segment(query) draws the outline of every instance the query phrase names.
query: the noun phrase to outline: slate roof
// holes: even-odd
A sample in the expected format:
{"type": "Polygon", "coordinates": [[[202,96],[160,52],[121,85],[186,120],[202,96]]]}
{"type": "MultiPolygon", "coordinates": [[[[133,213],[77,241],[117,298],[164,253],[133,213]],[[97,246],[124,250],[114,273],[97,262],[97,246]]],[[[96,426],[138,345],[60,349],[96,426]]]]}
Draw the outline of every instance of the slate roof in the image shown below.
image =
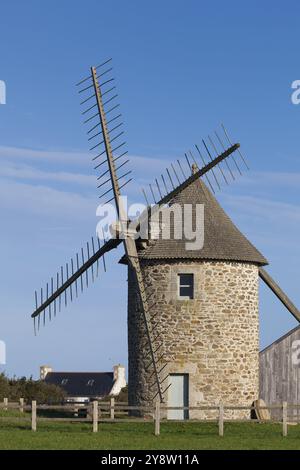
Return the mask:
{"type": "Polygon", "coordinates": [[[65,390],[67,396],[74,397],[103,397],[109,394],[112,388],[114,382],[113,373],[111,372],[49,372],[45,378],[45,382],[47,383],[56,385],[65,390]]]}
{"type": "MultiPolygon", "coordinates": [[[[177,240],[172,237],[174,226],[171,221],[171,239],[165,240],[160,238],[145,248],[139,250],[139,255],[140,259],[195,259],[250,262],[260,265],[269,264],[264,257],[237,228],[222,208],[216,199],[200,178],[174,197],[171,204],[193,204],[193,218],[195,222],[195,204],[204,204],[204,245],[202,249],[196,250],[186,250],[186,239],[177,240]]],[[[126,258],[123,257],[121,262],[126,262],[126,258]]]]}

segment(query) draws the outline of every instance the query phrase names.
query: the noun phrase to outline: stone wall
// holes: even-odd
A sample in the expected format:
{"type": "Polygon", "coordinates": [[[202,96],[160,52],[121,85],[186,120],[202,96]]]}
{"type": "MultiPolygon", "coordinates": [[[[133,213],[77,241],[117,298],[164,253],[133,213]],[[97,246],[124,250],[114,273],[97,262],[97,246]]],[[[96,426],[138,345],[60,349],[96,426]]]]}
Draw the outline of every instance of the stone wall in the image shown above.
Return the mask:
{"type": "MultiPolygon", "coordinates": [[[[144,260],[141,265],[150,298],[149,302],[153,323],[157,324],[155,331],[159,334],[159,340],[163,345],[158,354],[164,353],[164,357],[169,363],[165,371],[172,373],[189,373],[189,406],[215,405],[221,402],[225,405],[249,405],[258,398],[259,376],[259,331],[258,308],[258,266],[246,263],[199,261],[184,262],[172,261],[167,264],[165,262],[144,260]],[[194,273],[194,300],[178,300],[178,273],[194,273]]],[[[130,403],[139,405],[152,401],[155,387],[151,391],[148,385],[154,383],[153,369],[145,370],[144,357],[147,345],[144,325],[140,312],[132,274],[129,268],[128,287],[129,399],[130,403]]],[[[190,418],[201,417],[211,417],[216,413],[190,412],[190,418]]],[[[243,412],[235,412],[236,418],[250,414],[243,412]]],[[[145,362],[150,362],[150,357],[145,362]]]]}

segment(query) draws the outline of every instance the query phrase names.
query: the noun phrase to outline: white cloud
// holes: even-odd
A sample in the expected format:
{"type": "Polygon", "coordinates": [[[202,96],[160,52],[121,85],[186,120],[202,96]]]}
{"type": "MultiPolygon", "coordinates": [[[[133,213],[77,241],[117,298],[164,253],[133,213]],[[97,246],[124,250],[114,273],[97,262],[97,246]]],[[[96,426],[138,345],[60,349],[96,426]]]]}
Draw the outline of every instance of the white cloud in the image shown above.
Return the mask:
{"type": "MultiPolygon", "coordinates": [[[[70,174],[72,174],[72,165],[76,164],[85,165],[87,171],[92,170],[93,164],[91,161],[93,154],[88,152],[80,151],[75,151],[43,150],[24,148],[0,146],[0,159],[12,162],[29,161],[37,163],[47,162],[59,165],[69,164],[70,174]]],[[[130,162],[133,170],[137,171],[137,177],[144,179],[148,182],[152,175],[158,177],[163,170],[173,162],[177,168],[176,157],[163,156],[159,157],[151,157],[135,155],[129,155],[130,162]]],[[[237,182],[242,185],[253,184],[251,185],[272,184],[288,185],[292,184],[299,185],[300,181],[300,173],[290,172],[257,172],[251,171],[251,173],[246,173],[237,182]]],[[[188,176],[188,171],[184,158],[180,158],[182,165],[185,168],[185,172],[188,176]]],[[[178,167],[178,175],[182,176],[178,167]]]]}
{"type": "Polygon", "coordinates": [[[265,188],[271,184],[275,189],[279,187],[289,187],[294,186],[298,188],[300,184],[300,172],[269,172],[271,171],[263,172],[256,172],[252,171],[249,173],[243,175],[238,181],[239,186],[245,186],[250,185],[259,187],[261,189],[265,188]]]}
{"type": "Polygon", "coordinates": [[[90,161],[91,156],[88,152],[70,151],[69,152],[63,151],[48,151],[44,150],[30,149],[14,147],[8,147],[0,146],[0,159],[9,159],[10,161],[17,160],[30,160],[42,162],[43,161],[55,162],[59,163],[78,164],[83,165],[90,161]]]}
{"type": "Polygon", "coordinates": [[[56,172],[40,170],[33,166],[3,162],[5,163],[0,166],[0,176],[8,178],[31,180],[40,181],[40,180],[71,183],[95,187],[96,183],[96,176],[84,175],[80,173],[72,173],[60,171],[56,172]]]}
{"type": "Polygon", "coordinates": [[[248,196],[243,196],[239,195],[235,196],[230,196],[226,195],[224,199],[227,204],[234,210],[237,210],[245,214],[250,214],[256,218],[261,218],[265,222],[272,220],[280,223],[280,220],[284,219],[298,224],[300,220],[300,205],[273,200],[248,196]]]}
{"type": "MultiPolygon", "coordinates": [[[[0,177],[28,180],[55,182],[64,182],[84,185],[96,188],[97,176],[101,173],[102,169],[95,171],[94,168],[96,162],[92,162],[92,154],[75,151],[66,152],[64,151],[50,151],[0,146],[0,156],[1,162],[0,173],[0,177]],[[75,172],[72,170],[80,164],[81,172],[75,172]],[[83,165],[85,165],[85,173],[81,173],[83,165]],[[51,170],[47,169],[47,165],[51,165],[51,170]],[[53,172],[53,165],[55,169],[53,172]]],[[[153,158],[141,156],[132,155],[128,156],[130,169],[134,172],[134,181],[138,185],[146,185],[163,172],[168,164],[168,159],[153,158]]],[[[134,192],[134,189],[128,187],[129,192],[134,192]]]]}
{"type": "MultiPolygon", "coordinates": [[[[24,148],[0,146],[0,158],[11,161],[20,161],[53,162],[60,164],[70,163],[70,170],[72,164],[87,165],[87,170],[89,164],[92,169],[91,159],[92,161],[93,154],[88,152],[72,151],[62,151],[54,150],[56,151],[43,150],[24,148]]],[[[140,170],[162,171],[165,167],[169,160],[165,157],[161,158],[157,158],[133,155],[129,156],[133,168],[140,170]]]]}
{"type": "Polygon", "coordinates": [[[13,182],[0,179],[0,208],[15,212],[21,211],[23,215],[27,213],[31,213],[44,216],[51,216],[75,219],[86,219],[96,212],[97,198],[89,198],[73,192],[67,192],[40,185],[33,185],[25,183],[13,182]]]}
{"type": "MultiPolygon", "coordinates": [[[[0,194],[0,206],[20,208],[20,200],[25,209],[40,213],[55,213],[59,214],[72,213],[75,209],[84,213],[88,210],[94,212],[97,205],[96,173],[92,174],[91,155],[76,151],[65,152],[15,148],[11,147],[0,147],[0,156],[2,163],[0,170],[1,183],[0,194]],[[72,171],[74,164],[86,164],[86,171],[91,170],[91,175],[72,171]],[[95,195],[90,197],[84,196],[82,192],[83,187],[95,188],[95,195]],[[57,170],[49,169],[44,165],[54,161],[57,170]],[[72,184],[72,191],[67,191],[62,183],[72,184]],[[44,162],[43,169],[39,167],[40,162],[44,162]],[[57,183],[58,187],[53,188],[53,183],[57,183]],[[65,170],[66,164],[70,171],[65,170]],[[63,163],[64,169],[59,168],[63,163]]],[[[299,187],[300,179],[300,173],[278,172],[252,172],[245,175],[235,183],[235,190],[229,194],[227,190],[220,194],[220,201],[229,207],[231,215],[243,215],[274,223],[282,220],[299,223],[300,217],[300,206],[295,203],[283,202],[277,199],[283,188],[299,187]],[[259,194],[259,196],[244,195],[245,190],[250,184],[252,187],[248,194],[259,194]],[[280,193],[276,190],[280,186],[280,193]]],[[[170,159],[164,158],[156,158],[134,155],[129,157],[131,169],[134,169],[133,181],[123,190],[134,199],[142,199],[140,187],[144,186],[149,194],[148,183],[154,182],[154,190],[156,191],[155,181],[170,163],[170,159]]]]}

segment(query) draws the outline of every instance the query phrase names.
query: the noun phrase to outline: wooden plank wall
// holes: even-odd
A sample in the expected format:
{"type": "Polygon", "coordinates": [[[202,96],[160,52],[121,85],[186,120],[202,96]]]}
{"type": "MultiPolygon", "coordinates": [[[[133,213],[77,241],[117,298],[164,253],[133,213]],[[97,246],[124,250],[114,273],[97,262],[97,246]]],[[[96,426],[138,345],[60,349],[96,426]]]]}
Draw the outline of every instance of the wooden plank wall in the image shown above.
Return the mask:
{"type": "MultiPolygon", "coordinates": [[[[265,401],[267,405],[273,405],[282,403],[284,401],[295,404],[300,404],[300,364],[296,364],[292,359],[293,352],[292,348],[294,341],[300,341],[300,327],[297,327],[286,335],[265,349],[260,354],[260,397],[265,401]]],[[[281,411],[273,410],[271,414],[273,419],[281,419],[281,411]]],[[[296,417],[300,414],[300,410],[295,410],[292,412],[288,412],[289,418],[296,417]]],[[[300,362],[300,346],[298,345],[298,360],[300,362]]]]}

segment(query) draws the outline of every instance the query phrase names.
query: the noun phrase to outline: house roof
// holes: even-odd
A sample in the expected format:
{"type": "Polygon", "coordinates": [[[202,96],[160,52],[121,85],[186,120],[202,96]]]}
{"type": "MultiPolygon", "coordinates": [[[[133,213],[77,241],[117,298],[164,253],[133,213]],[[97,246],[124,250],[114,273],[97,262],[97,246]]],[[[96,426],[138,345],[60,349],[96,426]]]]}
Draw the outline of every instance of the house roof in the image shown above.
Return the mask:
{"type": "Polygon", "coordinates": [[[45,378],[45,382],[47,383],[56,385],[60,387],[65,391],[67,396],[74,397],[102,397],[108,395],[112,388],[114,382],[113,373],[111,372],[49,372],[45,378]]]}
{"type": "MultiPolygon", "coordinates": [[[[264,265],[269,263],[264,257],[239,230],[222,208],[216,199],[201,179],[197,179],[185,189],[175,196],[170,205],[177,204],[182,206],[185,204],[191,204],[193,208],[193,225],[195,228],[196,210],[196,204],[204,204],[204,245],[202,249],[192,250],[186,248],[187,239],[183,236],[181,240],[174,239],[174,221],[171,219],[170,229],[171,233],[170,239],[164,239],[160,238],[139,251],[139,255],[140,259],[195,259],[232,261],[249,262],[264,265]]],[[[120,262],[127,262],[124,256],[120,262]]]]}

